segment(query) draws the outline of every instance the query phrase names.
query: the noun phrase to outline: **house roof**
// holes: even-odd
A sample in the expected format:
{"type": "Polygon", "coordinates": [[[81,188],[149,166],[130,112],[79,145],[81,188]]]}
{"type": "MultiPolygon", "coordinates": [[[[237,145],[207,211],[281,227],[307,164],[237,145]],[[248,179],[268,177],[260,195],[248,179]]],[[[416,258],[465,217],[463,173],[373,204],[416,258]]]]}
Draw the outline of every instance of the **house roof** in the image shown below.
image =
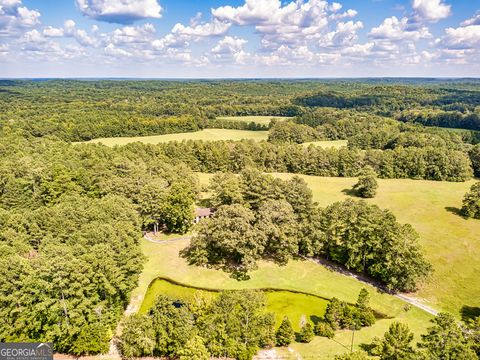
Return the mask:
{"type": "Polygon", "coordinates": [[[212,208],[196,208],[195,211],[195,216],[203,217],[207,217],[212,215],[214,211],[212,208]]]}

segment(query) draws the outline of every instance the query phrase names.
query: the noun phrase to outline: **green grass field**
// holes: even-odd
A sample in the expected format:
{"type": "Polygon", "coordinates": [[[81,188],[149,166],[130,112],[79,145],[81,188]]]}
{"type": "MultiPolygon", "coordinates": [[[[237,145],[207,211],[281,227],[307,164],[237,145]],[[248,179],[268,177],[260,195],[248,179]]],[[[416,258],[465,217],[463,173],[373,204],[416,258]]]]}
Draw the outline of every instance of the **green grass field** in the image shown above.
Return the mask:
{"type": "Polygon", "coordinates": [[[214,141],[217,140],[231,140],[236,141],[246,139],[251,139],[257,141],[266,140],[268,137],[268,131],[254,131],[242,130],[220,129],[205,129],[200,131],[194,132],[180,133],[160,135],[137,137],[124,137],[100,138],[89,141],[88,143],[101,143],[108,146],[123,145],[134,142],[140,142],[150,144],[157,144],[171,141],[194,140],[214,141]]]}
{"type": "MultiPolygon", "coordinates": [[[[457,183],[411,180],[380,179],[378,194],[374,199],[366,200],[392,211],[400,222],[412,224],[419,234],[426,256],[433,265],[435,271],[432,277],[414,296],[427,305],[439,310],[448,311],[459,317],[463,306],[480,307],[480,265],[478,261],[480,254],[480,221],[464,219],[456,214],[464,194],[474,182],[457,183]]],[[[148,259],[140,279],[139,287],[134,291],[133,300],[138,308],[151,281],[158,277],[165,277],[187,285],[224,289],[233,289],[271,287],[301,291],[329,298],[334,296],[353,303],[361,287],[366,287],[372,295],[372,307],[379,312],[387,314],[392,318],[379,320],[375,326],[361,330],[355,334],[356,344],[370,341],[373,336],[382,336],[392,322],[398,320],[406,322],[418,337],[429,325],[430,315],[416,308],[404,312],[404,302],[387,294],[381,294],[373,288],[363,284],[354,279],[331,271],[311,261],[291,261],[285,266],[280,267],[270,262],[262,262],[257,270],[251,273],[251,280],[238,282],[221,271],[189,266],[177,253],[188,245],[188,241],[160,244],[143,241],[142,248],[148,259]]],[[[315,201],[324,206],[349,197],[345,193],[357,180],[353,178],[335,178],[303,176],[313,191],[315,201]]],[[[345,346],[351,343],[351,331],[342,331],[332,340],[317,337],[311,344],[293,344],[292,348],[305,357],[324,359],[346,351],[345,346]]],[[[211,174],[198,174],[202,183],[208,183],[211,174]]],[[[274,174],[284,180],[293,174],[274,174]]]]}
{"type": "Polygon", "coordinates": [[[252,122],[263,125],[268,125],[272,119],[278,120],[280,121],[284,120],[289,119],[289,117],[273,116],[232,116],[230,117],[219,117],[216,119],[222,120],[241,121],[248,122],[248,123],[252,122]]]}
{"type": "Polygon", "coordinates": [[[331,148],[329,147],[338,148],[347,147],[349,141],[345,140],[334,140],[332,141],[318,141],[303,143],[303,146],[309,147],[310,145],[317,146],[324,148],[331,148]]]}

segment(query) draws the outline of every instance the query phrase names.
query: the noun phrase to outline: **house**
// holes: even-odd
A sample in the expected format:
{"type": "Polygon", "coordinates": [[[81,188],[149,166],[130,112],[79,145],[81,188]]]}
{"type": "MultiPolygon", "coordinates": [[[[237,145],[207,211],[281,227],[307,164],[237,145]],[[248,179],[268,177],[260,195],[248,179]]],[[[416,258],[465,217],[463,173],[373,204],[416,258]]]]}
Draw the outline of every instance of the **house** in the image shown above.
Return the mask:
{"type": "Polygon", "coordinates": [[[202,219],[211,217],[214,213],[216,211],[212,208],[196,208],[195,211],[195,216],[194,223],[197,223],[202,220],[202,219]]]}

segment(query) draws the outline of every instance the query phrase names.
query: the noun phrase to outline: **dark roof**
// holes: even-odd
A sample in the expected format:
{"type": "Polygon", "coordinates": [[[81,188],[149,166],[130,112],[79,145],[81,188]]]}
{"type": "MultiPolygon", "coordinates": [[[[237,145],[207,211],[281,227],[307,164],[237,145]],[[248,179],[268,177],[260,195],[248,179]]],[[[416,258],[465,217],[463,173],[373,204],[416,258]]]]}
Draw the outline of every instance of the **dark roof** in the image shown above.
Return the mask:
{"type": "Polygon", "coordinates": [[[195,216],[203,217],[207,217],[212,215],[214,213],[214,209],[210,208],[196,208],[195,211],[195,216]]]}

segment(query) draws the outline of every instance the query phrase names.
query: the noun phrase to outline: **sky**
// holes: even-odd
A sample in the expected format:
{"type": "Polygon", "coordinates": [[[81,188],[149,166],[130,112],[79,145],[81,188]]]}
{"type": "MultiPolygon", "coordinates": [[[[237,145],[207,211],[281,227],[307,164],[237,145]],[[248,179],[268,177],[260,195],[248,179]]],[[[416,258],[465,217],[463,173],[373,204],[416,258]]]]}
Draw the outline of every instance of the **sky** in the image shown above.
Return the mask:
{"type": "Polygon", "coordinates": [[[84,77],[191,78],[269,78],[394,77],[480,77],[480,0],[342,0],[334,1],[312,0],[211,0],[0,0],[0,78],[84,77]]]}

